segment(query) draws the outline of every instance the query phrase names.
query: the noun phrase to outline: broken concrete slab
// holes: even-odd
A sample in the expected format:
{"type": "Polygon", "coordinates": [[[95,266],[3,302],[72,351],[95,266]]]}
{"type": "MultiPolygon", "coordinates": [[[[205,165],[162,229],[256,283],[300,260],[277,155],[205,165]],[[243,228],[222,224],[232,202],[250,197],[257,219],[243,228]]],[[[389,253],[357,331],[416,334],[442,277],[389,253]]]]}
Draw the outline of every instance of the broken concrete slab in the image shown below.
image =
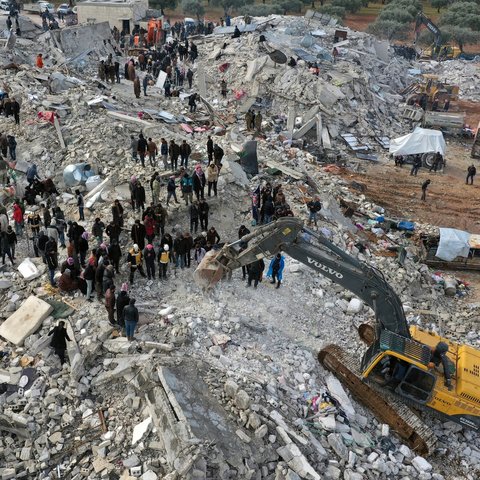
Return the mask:
{"type": "Polygon", "coordinates": [[[32,295],[25,300],[19,309],[10,316],[0,327],[0,336],[12,343],[18,346],[23,344],[25,338],[35,332],[52,311],[53,307],[37,297],[32,295]]]}
{"type": "Polygon", "coordinates": [[[43,274],[32,261],[30,258],[25,258],[20,264],[17,269],[26,281],[33,280],[43,274]]]}
{"type": "Polygon", "coordinates": [[[132,437],[131,445],[134,446],[140,441],[144,439],[149,433],[152,427],[152,417],[148,417],[142,422],[134,427],[132,437]]]}

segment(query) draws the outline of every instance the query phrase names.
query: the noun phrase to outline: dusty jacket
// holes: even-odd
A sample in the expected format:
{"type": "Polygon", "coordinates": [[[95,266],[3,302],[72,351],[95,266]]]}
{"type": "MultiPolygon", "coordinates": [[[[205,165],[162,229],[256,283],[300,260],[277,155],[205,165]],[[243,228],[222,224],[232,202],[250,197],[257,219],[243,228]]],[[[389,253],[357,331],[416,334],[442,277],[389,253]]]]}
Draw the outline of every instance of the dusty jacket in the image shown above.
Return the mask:
{"type": "Polygon", "coordinates": [[[208,182],[216,182],[218,179],[219,174],[218,167],[214,164],[210,164],[207,169],[206,172],[206,174],[208,182]]]}

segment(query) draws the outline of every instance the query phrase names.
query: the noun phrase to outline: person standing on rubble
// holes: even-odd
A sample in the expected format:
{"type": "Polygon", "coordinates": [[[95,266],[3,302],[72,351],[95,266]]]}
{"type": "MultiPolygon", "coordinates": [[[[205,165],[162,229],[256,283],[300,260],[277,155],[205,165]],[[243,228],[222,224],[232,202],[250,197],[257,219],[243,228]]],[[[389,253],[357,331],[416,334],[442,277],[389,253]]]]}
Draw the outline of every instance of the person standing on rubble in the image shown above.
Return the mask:
{"type": "Polygon", "coordinates": [[[193,72],[189,67],[186,74],[187,81],[188,81],[189,88],[191,91],[192,87],[193,81],[193,76],[194,76],[193,72]]]}
{"type": "Polygon", "coordinates": [[[145,226],[141,223],[139,219],[137,219],[131,229],[131,237],[132,241],[136,244],[143,250],[145,246],[145,242],[146,232],[145,226]]]}
{"type": "Polygon", "coordinates": [[[143,254],[145,259],[146,269],[147,273],[147,277],[150,281],[150,279],[155,279],[155,265],[156,253],[152,244],[150,243],[149,243],[144,250],[143,254]]]}
{"type": "Polygon", "coordinates": [[[180,183],[182,194],[185,201],[186,206],[187,206],[192,203],[193,199],[193,180],[189,175],[187,171],[186,170],[182,177],[180,183]]]}
{"type": "Polygon", "coordinates": [[[169,153],[170,159],[171,168],[172,172],[175,172],[178,168],[178,158],[180,154],[180,149],[179,145],[177,145],[173,139],[170,142],[168,153],[169,153]]]}
{"type": "Polygon", "coordinates": [[[188,167],[188,163],[189,157],[191,153],[191,149],[190,145],[185,141],[187,140],[183,140],[182,144],[180,146],[180,155],[181,161],[180,165],[186,168],[185,169],[189,168],[188,167]]]}
{"type": "Polygon", "coordinates": [[[217,197],[217,187],[219,172],[219,170],[216,164],[212,162],[207,168],[206,173],[207,180],[208,182],[208,194],[209,198],[211,195],[212,189],[215,197],[216,195],[217,197]]]}
{"type": "Polygon", "coordinates": [[[142,167],[145,167],[145,158],[147,151],[148,147],[148,143],[146,139],[144,137],[142,133],[140,133],[139,136],[138,141],[138,145],[137,149],[139,154],[142,167]]]}
{"type": "Polygon", "coordinates": [[[143,84],[144,97],[145,96],[147,96],[147,88],[149,84],[149,83],[152,79],[151,75],[148,74],[144,76],[142,84],[143,84]]]}
{"type": "Polygon", "coordinates": [[[105,305],[107,312],[109,322],[111,325],[115,325],[115,317],[114,317],[116,301],[115,294],[115,285],[111,284],[105,293],[105,305]]]}
{"type": "Polygon", "coordinates": [[[135,330],[137,326],[139,318],[139,314],[138,310],[135,306],[136,301],[135,298],[130,298],[129,305],[124,308],[123,312],[123,316],[125,324],[126,334],[128,341],[132,341],[135,339],[134,336],[135,330]]]}
{"type": "Polygon", "coordinates": [[[156,155],[158,155],[158,149],[156,143],[151,139],[153,138],[148,138],[147,148],[148,152],[150,165],[155,168],[156,159],[156,155]]]}
{"type": "Polygon", "coordinates": [[[55,354],[59,357],[62,367],[65,362],[65,352],[67,348],[66,341],[71,341],[66,329],[64,321],[59,321],[58,325],[51,330],[47,335],[52,337],[50,345],[54,350],[55,354]]]}
{"type": "Polygon", "coordinates": [[[224,99],[226,98],[227,94],[227,84],[225,80],[226,79],[222,79],[221,84],[221,94],[224,99]]]}
{"type": "Polygon", "coordinates": [[[190,108],[190,113],[195,113],[197,108],[196,103],[197,94],[195,93],[194,93],[189,96],[188,104],[190,108]]]}
{"type": "Polygon", "coordinates": [[[193,189],[195,193],[197,200],[204,197],[204,191],[206,183],[206,179],[205,174],[202,169],[199,163],[195,166],[195,170],[192,176],[193,189]]]}
{"type": "Polygon", "coordinates": [[[18,101],[14,98],[12,98],[11,103],[12,112],[14,116],[16,126],[20,124],[20,119],[19,115],[20,111],[20,105],[18,101]]]}
{"type": "Polygon", "coordinates": [[[137,99],[140,98],[141,89],[140,80],[138,76],[133,80],[133,88],[134,94],[137,99]]]}
{"type": "Polygon", "coordinates": [[[315,196],[314,199],[307,203],[307,206],[309,210],[309,224],[315,223],[313,224],[317,227],[317,213],[321,210],[322,206],[318,196],[315,196]]]}
{"type": "Polygon", "coordinates": [[[132,154],[132,160],[134,160],[136,164],[138,160],[138,139],[131,135],[131,144],[130,146],[132,154]]]}
{"type": "Polygon", "coordinates": [[[260,111],[256,113],[255,118],[255,130],[259,133],[261,133],[261,127],[263,118],[261,113],[260,111]]]}
{"type": "Polygon", "coordinates": [[[161,138],[160,153],[164,167],[165,171],[169,169],[168,156],[168,144],[165,138],[161,138]]]}
{"type": "Polygon", "coordinates": [[[267,277],[271,277],[272,279],[270,283],[274,285],[277,281],[277,290],[280,286],[283,278],[283,272],[285,263],[284,258],[279,252],[271,261],[269,267],[268,274],[267,272],[267,277]]]}
{"type": "Polygon", "coordinates": [[[91,298],[93,289],[93,285],[95,278],[96,266],[95,262],[95,258],[90,257],[87,263],[87,267],[85,269],[83,273],[83,277],[87,284],[86,300],[90,302],[93,300],[91,298]]]}
{"type": "Polygon", "coordinates": [[[469,184],[469,180],[470,178],[471,182],[470,184],[473,185],[474,176],[476,175],[476,168],[473,164],[468,167],[467,171],[466,184],[469,184]]]}
{"type": "Polygon", "coordinates": [[[136,198],[137,178],[134,176],[132,176],[129,183],[129,187],[130,195],[132,209],[135,213],[135,211],[137,207],[136,202],[136,198]]]}
{"type": "Polygon", "coordinates": [[[198,207],[199,211],[199,214],[200,226],[202,230],[207,230],[208,226],[209,214],[209,206],[208,204],[202,196],[199,201],[198,207]]]}
{"type": "Polygon", "coordinates": [[[129,282],[132,286],[134,282],[134,275],[137,270],[139,271],[142,277],[146,277],[143,267],[143,259],[142,252],[137,244],[134,244],[132,248],[129,250],[127,258],[128,263],[130,270],[129,282]]]}
{"type": "Polygon", "coordinates": [[[104,60],[102,60],[99,62],[98,71],[98,75],[101,81],[104,82],[106,77],[106,68],[104,60]]]}
{"type": "Polygon", "coordinates": [[[258,285],[262,278],[263,272],[265,268],[265,264],[263,260],[264,259],[260,259],[255,261],[248,265],[248,282],[246,286],[250,287],[253,280],[254,284],[254,288],[256,289],[258,285]]]}
{"type": "Polygon", "coordinates": [[[213,141],[210,135],[209,134],[207,141],[207,145],[206,143],[208,157],[209,163],[211,163],[213,159],[214,145],[213,141]]]}
{"type": "Polygon", "coordinates": [[[245,119],[247,131],[251,131],[251,127],[253,122],[253,112],[249,109],[245,114],[245,119]]]}
{"type": "MultiPolygon", "coordinates": [[[[112,211],[113,223],[121,228],[123,227],[124,223],[124,210],[122,205],[121,204],[119,199],[116,199],[112,207],[112,211]]],[[[108,231],[107,234],[108,236],[108,231]]]]}
{"type": "Polygon", "coordinates": [[[76,189],[75,192],[77,200],[77,204],[79,215],[79,220],[81,221],[85,221],[84,212],[84,199],[79,189],[76,189]]]}
{"type": "Polygon", "coordinates": [[[431,184],[431,180],[429,179],[428,179],[422,184],[421,188],[422,192],[421,200],[424,201],[426,201],[426,194],[428,186],[431,184]]]}
{"type": "Polygon", "coordinates": [[[125,327],[124,315],[124,311],[125,307],[129,305],[130,299],[128,295],[128,283],[122,283],[121,290],[117,297],[116,303],[117,323],[120,327],[121,326],[123,330],[125,327]]]}

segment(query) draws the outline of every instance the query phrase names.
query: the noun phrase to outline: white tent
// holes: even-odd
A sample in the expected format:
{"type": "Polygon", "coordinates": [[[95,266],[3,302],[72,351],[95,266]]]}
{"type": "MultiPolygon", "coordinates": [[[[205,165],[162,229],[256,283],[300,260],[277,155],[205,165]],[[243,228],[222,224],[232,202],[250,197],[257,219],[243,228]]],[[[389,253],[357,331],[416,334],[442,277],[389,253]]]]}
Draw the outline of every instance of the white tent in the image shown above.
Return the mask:
{"type": "Polygon", "coordinates": [[[452,261],[457,257],[468,257],[470,249],[469,239],[470,237],[470,233],[456,229],[446,228],[440,228],[440,241],[435,256],[446,261],[452,261]]]}
{"type": "Polygon", "coordinates": [[[389,153],[396,155],[408,155],[439,152],[445,157],[446,145],[442,132],[437,130],[425,129],[418,127],[412,133],[390,140],[390,144],[389,153]]]}

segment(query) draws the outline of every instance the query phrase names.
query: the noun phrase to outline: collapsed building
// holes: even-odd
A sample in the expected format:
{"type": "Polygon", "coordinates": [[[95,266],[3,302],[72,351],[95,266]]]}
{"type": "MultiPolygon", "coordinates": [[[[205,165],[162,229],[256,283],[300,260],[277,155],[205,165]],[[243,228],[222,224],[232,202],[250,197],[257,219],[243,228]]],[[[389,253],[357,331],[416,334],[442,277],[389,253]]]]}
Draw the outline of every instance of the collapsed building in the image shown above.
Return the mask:
{"type": "MultiPolygon", "coordinates": [[[[32,255],[27,241],[18,247],[29,257],[18,268],[0,271],[1,318],[0,415],[0,471],[2,479],[17,478],[267,479],[272,480],[319,479],[418,478],[425,479],[476,478],[480,463],[479,435],[456,424],[427,417],[437,441],[435,453],[427,460],[413,451],[351,397],[339,382],[319,366],[315,355],[321,346],[334,342],[361,358],[356,327],[375,315],[350,293],[291,259],[287,263],[284,286],[278,291],[265,287],[252,294],[236,277],[207,295],[192,283],[192,270],[174,270],[166,284],[152,281],[132,287],[142,317],[136,343],[128,342],[108,321],[101,305],[87,304],[81,296],[61,297],[46,286],[45,265],[32,255]],[[60,368],[49,347],[48,332],[60,317],[67,322],[69,367],[60,368]]],[[[398,117],[399,91],[409,83],[411,64],[390,52],[385,44],[364,33],[349,31],[346,40],[334,42],[335,29],[327,18],[273,17],[258,20],[254,31],[235,40],[223,34],[194,38],[201,54],[195,65],[195,87],[204,101],[195,117],[189,118],[186,96],[168,99],[155,92],[151,103],[133,98],[130,82],[109,86],[97,79],[97,61],[115,51],[106,24],[72,27],[18,41],[16,46],[0,54],[2,84],[22,102],[22,126],[15,127],[2,117],[2,129],[15,132],[19,144],[17,170],[22,173],[34,158],[42,175],[52,177],[61,192],[58,201],[71,216],[75,211],[73,189],[88,190],[83,180],[67,186],[63,173],[68,165],[90,165],[101,180],[86,196],[89,228],[94,217],[109,218],[112,200],[129,200],[128,181],[132,173],[146,179],[151,172],[138,167],[130,158],[130,136],[142,131],[150,137],[190,141],[196,161],[206,159],[206,134],[213,134],[226,153],[219,183],[219,197],[211,200],[211,224],[217,225],[224,242],[236,239],[238,225],[251,223],[251,193],[264,180],[281,182],[296,217],[307,218],[305,200],[319,194],[323,206],[320,230],[339,246],[382,272],[400,297],[409,322],[475,345],[479,338],[476,327],[479,305],[462,300],[466,287],[452,278],[448,284],[419,261],[419,250],[406,231],[387,227],[382,206],[373,204],[361,190],[337,175],[344,166],[360,165],[367,145],[380,156],[389,138],[404,133],[410,124],[398,117]],[[247,175],[239,163],[238,152],[250,141],[255,142],[259,174],[247,175]],[[263,112],[263,139],[256,141],[244,126],[243,115],[250,109],[263,112]],[[297,59],[297,69],[279,62],[275,50],[297,59]],[[43,50],[46,69],[32,67],[37,50],[43,50]],[[232,94],[220,100],[219,83],[224,78],[232,94]],[[305,62],[319,62],[318,76],[308,69],[305,62]],[[39,120],[48,112],[56,112],[53,122],[39,120]],[[186,135],[185,123],[196,129],[193,137],[186,135]],[[339,58],[330,57],[335,42],[339,58]]],[[[169,228],[179,230],[189,217],[185,206],[172,207],[169,228]]],[[[417,231],[433,231],[430,225],[416,225],[417,231]]],[[[131,227],[135,218],[128,216],[126,227],[131,227]]]]}

